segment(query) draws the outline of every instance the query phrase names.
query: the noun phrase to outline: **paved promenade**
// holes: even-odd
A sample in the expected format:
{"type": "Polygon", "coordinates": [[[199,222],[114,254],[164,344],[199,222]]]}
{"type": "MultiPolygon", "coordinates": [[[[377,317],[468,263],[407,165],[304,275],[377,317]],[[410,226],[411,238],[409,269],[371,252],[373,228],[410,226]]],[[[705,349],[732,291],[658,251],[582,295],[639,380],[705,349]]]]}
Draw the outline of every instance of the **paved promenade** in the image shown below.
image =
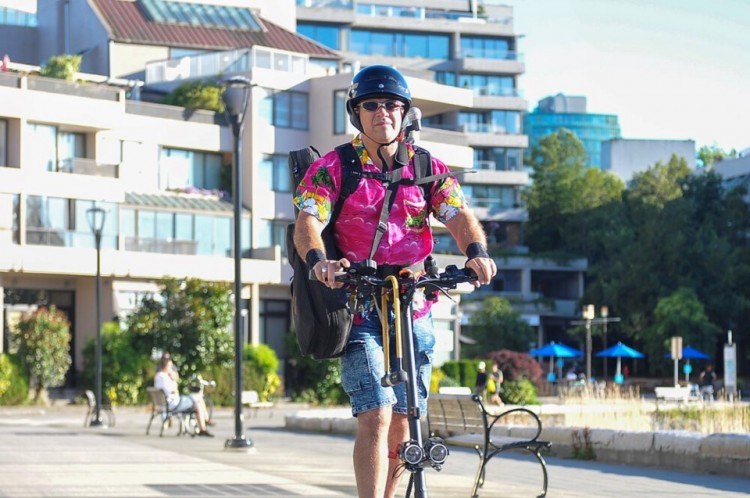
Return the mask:
{"type": "MultiPolygon", "coordinates": [[[[149,413],[146,408],[124,408],[117,411],[117,426],[105,429],[83,428],[85,408],[69,406],[46,409],[24,408],[0,408],[0,497],[294,497],[331,498],[356,496],[351,462],[352,436],[292,432],[284,428],[284,416],[298,410],[292,405],[285,405],[246,419],[247,435],[254,443],[254,451],[248,453],[223,450],[224,441],[233,435],[234,421],[232,410],[220,410],[217,415],[216,438],[176,437],[176,427],[160,438],[157,434],[144,435],[149,413]]],[[[585,497],[747,497],[750,492],[750,479],[703,475],[553,458],[548,458],[550,481],[548,497],[585,497]]],[[[481,497],[533,497],[538,493],[541,479],[537,464],[521,457],[509,456],[494,459],[488,466],[487,482],[480,492],[481,497]]],[[[426,471],[431,498],[468,498],[478,458],[472,451],[453,448],[442,472],[426,471]]]]}

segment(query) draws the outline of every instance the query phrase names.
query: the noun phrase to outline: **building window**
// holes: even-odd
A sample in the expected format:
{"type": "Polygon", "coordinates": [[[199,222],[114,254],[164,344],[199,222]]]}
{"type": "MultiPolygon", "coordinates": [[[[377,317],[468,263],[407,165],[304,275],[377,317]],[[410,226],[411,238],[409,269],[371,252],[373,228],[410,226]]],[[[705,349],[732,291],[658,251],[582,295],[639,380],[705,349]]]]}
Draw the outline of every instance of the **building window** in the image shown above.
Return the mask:
{"type": "Polygon", "coordinates": [[[480,133],[498,133],[517,134],[521,133],[521,113],[517,111],[494,110],[489,112],[459,112],[458,118],[458,122],[465,132],[480,133]]]}
{"type": "Polygon", "coordinates": [[[339,36],[340,30],[339,26],[334,26],[321,24],[303,23],[297,23],[297,30],[298,33],[318,42],[323,45],[335,50],[340,50],[340,40],[339,36]]]}
{"type": "Polygon", "coordinates": [[[160,179],[160,189],[184,189],[190,187],[212,190],[219,190],[221,186],[221,172],[222,162],[219,154],[167,148],[162,148],[159,167],[160,179]]]}
{"type": "Polygon", "coordinates": [[[282,254],[286,254],[286,231],[289,221],[269,220],[261,220],[259,226],[260,233],[259,247],[271,247],[275,245],[280,246],[282,254]]]}
{"type": "Polygon", "coordinates": [[[270,155],[264,154],[260,164],[260,174],[261,190],[265,191],[284,192],[291,192],[290,177],[288,166],[288,156],[276,154],[270,155]]]}
{"type": "Polygon", "coordinates": [[[7,136],[7,121],[0,118],[0,166],[8,166],[7,149],[7,143],[8,139],[7,136]]]}
{"type": "Polygon", "coordinates": [[[94,236],[88,223],[88,217],[87,210],[95,205],[104,209],[106,214],[102,237],[102,248],[117,249],[118,220],[117,211],[117,204],[62,198],[30,195],[26,199],[26,243],[32,245],[45,245],[67,247],[94,247],[94,236]]]}
{"type": "Polygon", "coordinates": [[[197,255],[207,255],[229,257],[232,253],[232,218],[228,216],[209,215],[145,209],[123,208],[121,215],[121,223],[125,249],[129,251],[174,254],[197,255]]]}
{"type": "Polygon", "coordinates": [[[19,229],[19,194],[0,194],[0,246],[9,243],[20,244],[19,229]]]}
{"type": "Polygon", "coordinates": [[[48,171],[65,171],[72,172],[76,170],[76,158],[86,158],[86,137],[83,133],[67,132],[61,131],[55,126],[30,123],[30,148],[28,156],[32,165],[48,171]]]}
{"type": "Polygon", "coordinates": [[[404,33],[372,31],[353,29],[351,33],[349,50],[365,55],[376,55],[400,57],[418,57],[432,59],[449,59],[449,53],[450,39],[448,35],[444,35],[420,33],[404,33]]]}
{"type": "Polygon", "coordinates": [[[289,92],[278,92],[266,98],[261,106],[261,115],[273,125],[277,127],[305,130],[309,129],[308,122],[308,94],[299,92],[287,91],[289,92]]]}
{"type": "Polygon", "coordinates": [[[466,184],[461,186],[464,193],[472,207],[480,207],[494,209],[507,209],[519,207],[520,203],[520,193],[518,187],[513,186],[499,185],[473,184],[466,184]]]}
{"type": "Polygon", "coordinates": [[[515,59],[515,53],[510,50],[510,40],[505,38],[478,37],[464,36],[461,39],[461,56],[464,58],[470,57],[492,59],[515,59]]]}
{"type": "Polygon", "coordinates": [[[346,90],[336,90],[334,93],[334,117],[334,126],[333,133],[338,135],[346,133],[348,116],[345,106],[346,100],[346,90]]]}
{"type": "Polygon", "coordinates": [[[523,171],[523,166],[522,159],[523,153],[523,149],[497,147],[495,148],[474,148],[474,168],[479,169],[503,171],[523,171]]]}

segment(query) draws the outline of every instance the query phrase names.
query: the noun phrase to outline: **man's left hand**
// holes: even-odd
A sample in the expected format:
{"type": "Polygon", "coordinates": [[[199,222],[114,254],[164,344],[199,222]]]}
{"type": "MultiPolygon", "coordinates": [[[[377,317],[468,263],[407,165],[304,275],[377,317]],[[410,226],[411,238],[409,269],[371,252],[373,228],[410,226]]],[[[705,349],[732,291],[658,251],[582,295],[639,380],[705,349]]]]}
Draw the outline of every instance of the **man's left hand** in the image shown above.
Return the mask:
{"type": "Polygon", "coordinates": [[[467,261],[466,267],[472,269],[477,275],[478,279],[473,283],[475,287],[478,287],[489,284],[497,273],[497,268],[493,259],[481,257],[476,257],[467,261]]]}

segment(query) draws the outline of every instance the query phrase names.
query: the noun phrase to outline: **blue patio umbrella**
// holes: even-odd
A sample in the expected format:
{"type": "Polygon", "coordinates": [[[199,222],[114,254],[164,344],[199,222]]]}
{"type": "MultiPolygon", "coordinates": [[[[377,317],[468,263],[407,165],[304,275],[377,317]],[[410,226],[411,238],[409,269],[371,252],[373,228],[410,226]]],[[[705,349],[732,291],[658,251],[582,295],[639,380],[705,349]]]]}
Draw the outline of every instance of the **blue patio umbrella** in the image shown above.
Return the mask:
{"type": "MultiPolygon", "coordinates": [[[[690,360],[691,359],[710,359],[709,355],[688,345],[682,349],[682,359],[690,360]]],[[[665,354],[665,358],[671,358],[671,353],[665,354]]]]}
{"type": "Polygon", "coordinates": [[[550,357],[550,375],[553,377],[548,376],[548,380],[555,381],[554,377],[553,362],[555,357],[562,358],[570,358],[583,356],[582,352],[566,345],[552,341],[548,344],[540,348],[533,349],[528,353],[532,356],[545,357],[550,357]]]}
{"type": "MultiPolygon", "coordinates": [[[[683,367],[683,371],[685,374],[685,378],[686,382],[689,382],[689,376],[692,371],[692,367],[690,364],[690,359],[710,359],[709,355],[689,345],[682,348],[682,359],[687,360],[683,367]]],[[[671,353],[667,353],[663,356],[666,358],[671,358],[671,353]]]]}
{"type": "Polygon", "coordinates": [[[621,384],[624,379],[621,373],[621,358],[643,358],[644,354],[628,346],[618,342],[616,345],[611,347],[596,354],[597,357],[617,357],[617,365],[615,377],[615,383],[621,384]]]}

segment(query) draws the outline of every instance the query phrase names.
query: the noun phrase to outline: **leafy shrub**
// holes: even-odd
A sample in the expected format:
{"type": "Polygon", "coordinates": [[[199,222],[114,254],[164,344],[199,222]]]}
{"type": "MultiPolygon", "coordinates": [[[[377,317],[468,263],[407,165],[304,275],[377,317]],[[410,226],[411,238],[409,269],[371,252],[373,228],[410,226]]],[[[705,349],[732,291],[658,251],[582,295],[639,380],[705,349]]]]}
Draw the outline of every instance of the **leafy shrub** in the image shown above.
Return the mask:
{"type": "Polygon", "coordinates": [[[25,315],[19,322],[17,330],[14,334],[14,339],[18,347],[18,355],[30,375],[30,379],[35,390],[34,401],[38,401],[42,392],[47,388],[61,385],[72,362],[69,352],[70,333],[69,329],[70,325],[65,315],[53,306],[48,309],[43,307],[30,314],[25,315]]]}
{"type": "Polygon", "coordinates": [[[288,334],[285,344],[289,358],[289,362],[287,370],[289,391],[287,394],[294,400],[327,406],[334,405],[340,405],[348,403],[348,398],[341,384],[341,375],[340,362],[336,360],[327,360],[319,361],[309,357],[303,357],[300,352],[294,334],[288,334]]]}
{"type": "Polygon", "coordinates": [[[460,383],[453,378],[445,374],[441,367],[439,368],[433,368],[431,377],[430,392],[435,393],[439,392],[439,387],[459,387],[460,383]]]}
{"type": "Polygon", "coordinates": [[[440,367],[447,376],[458,382],[457,386],[463,386],[472,387],[475,385],[478,371],[478,364],[480,360],[474,359],[462,359],[464,360],[455,361],[451,360],[444,362],[442,366],[440,367]]]}
{"type": "MultiPolygon", "coordinates": [[[[122,329],[119,324],[112,322],[105,322],[102,327],[101,335],[102,343],[102,394],[106,397],[115,405],[136,405],[144,403],[148,400],[146,388],[152,385],[156,369],[155,363],[146,355],[137,351],[133,345],[133,337],[130,331],[122,329]]],[[[90,337],[85,344],[83,351],[84,366],[81,376],[82,386],[95,391],[96,383],[96,337],[90,337]]]]}
{"type": "Polygon", "coordinates": [[[62,54],[60,55],[55,55],[50,57],[40,71],[41,76],[68,80],[69,81],[73,81],[75,77],[75,74],[79,72],[82,60],[82,55],[77,55],[62,54]]]}
{"type": "Polygon", "coordinates": [[[260,401],[267,401],[273,398],[276,394],[281,383],[277,373],[279,365],[279,360],[274,350],[266,344],[259,344],[259,346],[249,345],[244,346],[243,359],[243,385],[249,389],[258,391],[260,401]]]}
{"type": "MultiPolygon", "coordinates": [[[[272,399],[277,395],[281,382],[277,372],[279,361],[274,350],[265,344],[256,346],[248,344],[244,348],[242,366],[243,375],[242,382],[242,390],[254,390],[258,393],[260,401],[267,401],[272,399]]],[[[215,405],[231,406],[235,403],[234,393],[235,373],[233,361],[229,367],[221,365],[213,365],[207,368],[202,375],[203,379],[215,381],[216,387],[206,389],[215,405]]]]}
{"type": "Polygon", "coordinates": [[[225,107],[222,98],[223,88],[214,82],[204,81],[194,81],[181,84],[163,99],[162,103],[170,105],[180,106],[189,109],[201,109],[219,112],[224,112],[225,107]]]}
{"type": "Polygon", "coordinates": [[[521,353],[504,349],[497,351],[492,351],[486,354],[489,360],[497,363],[500,370],[503,372],[505,381],[516,381],[522,378],[528,379],[537,386],[542,382],[544,373],[539,363],[526,353],[521,353]]]}
{"type": "Polygon", "coordinates": [[[525,405],[530,404],[539,404],[536,387],[532,382],[522,377],[521,379],[513,381],[505,381],[503,384],[500,396],[503,401],[508,404],[525,405]]]}
{"type": "Polygon", "coordinates": [[[15,405],[22,404],[28,401],[29,389],[28,375],[18,357],[14,355],[4,354],[0,354],[0,405],[15,405]]]}

